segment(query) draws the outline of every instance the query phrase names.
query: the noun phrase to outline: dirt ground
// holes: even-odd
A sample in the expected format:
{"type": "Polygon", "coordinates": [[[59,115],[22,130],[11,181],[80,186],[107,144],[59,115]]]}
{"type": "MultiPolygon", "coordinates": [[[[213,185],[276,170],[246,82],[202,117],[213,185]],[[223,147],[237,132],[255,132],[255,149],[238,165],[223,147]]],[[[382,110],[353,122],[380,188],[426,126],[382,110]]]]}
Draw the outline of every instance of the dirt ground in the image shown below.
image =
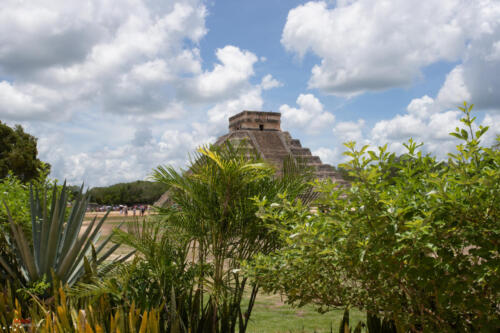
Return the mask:
{"type": "MultiPolygon", "coordinates": [[[[121,229],[126,230],[127,224],[135,221],[142,222],[142,220],[148,216],[153,215],[145,213],[142,217],[138,212],[134,218],[132,211],[127,216],[121,215],[119,212],[111,211],[108,216],[101,228],[101,232],[102,236],[106,236],[110,234],[114,228],[117,228],[122,222],[121,229]]],[[[88,226],[94,217],[97,217],[97,221],[104,216],[106,212],[90,212],[85,214],[85,218],[83,224],[82,230],[85,230],[86,226],[88,226]]]]}

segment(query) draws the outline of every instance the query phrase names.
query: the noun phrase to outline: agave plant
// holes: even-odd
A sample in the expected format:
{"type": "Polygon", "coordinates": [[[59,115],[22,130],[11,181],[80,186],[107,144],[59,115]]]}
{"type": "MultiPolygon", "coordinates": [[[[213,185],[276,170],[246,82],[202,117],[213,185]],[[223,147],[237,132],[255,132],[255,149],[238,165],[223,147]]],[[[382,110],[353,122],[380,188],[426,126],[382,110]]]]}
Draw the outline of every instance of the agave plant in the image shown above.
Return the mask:
{"type": "MultiPolygon", "coordinates": [[[[9,241],[17,257],[17,267],[12,267],[0,256],[0,264],[14,279],[19,278],[15,272],[19,269],[26,286],[45,277],[50,282],[54,277],[64,284],[73,285],[78,278],[85,272],[85,262],[91,262],[94,266],[102,264],[120,245],[116,244],[103,253],[105,247],[111,239],[111,235],[97,244],[100,234],[100,229],[107,216],[109,211],[96,223],[97,215],[83,232],[82,228],[84,218],[89,199],[89,193],[82,194],[83,185],[72,204],[68,215],[67,210],[69,199],[65,182],[60,192],[54,185],[50,212],[47,206],[47,190],[41,197],[37,190],[35,194],[30,188],[30,197],[32,232],[32,247],[20,225],[15,222],[8,207],[4,201],[12,234],[9,241]]],[[[124,257],[115,258],[112,262],[116,263],[127,259],[130,254],[124,257]]]]}

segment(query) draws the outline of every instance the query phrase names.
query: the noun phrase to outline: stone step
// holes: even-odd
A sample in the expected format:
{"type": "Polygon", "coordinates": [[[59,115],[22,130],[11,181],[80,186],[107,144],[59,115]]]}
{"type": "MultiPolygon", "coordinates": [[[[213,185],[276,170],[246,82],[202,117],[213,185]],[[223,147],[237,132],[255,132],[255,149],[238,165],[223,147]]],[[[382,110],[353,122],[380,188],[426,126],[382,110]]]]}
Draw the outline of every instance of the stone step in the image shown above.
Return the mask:
{"type": "Polygon", "coordinates": [[[318,167],[318,171],[322,171],[335,172],[334,166],[333,168],[331,165],[327,164],[322,164],[318,167]]]}
{"type": "Polygon", "coordinates": [[[298,160],[303,161],[308,164],[313,164],[318,165],[322,164],[321,161],[321,160],[318,156],[306,155],[298,155],[300,156],[294,155],[294,157],[298,160]]]}
{"type": "Polygon", "coordinates": [[[288,156],[288,153],[284,152],[281,150],[274,150],[276,151],[270,150],[263,150],[262,152],[266,158],[271,158],[279,156],[279,157],[283,157],[288,156]]]}
{"type": "Polygon", "coordinates": [[[290,149],[293,155],[300,156],[307,155],[311,155],[311,152],[309,148],[297,147],[290,147],[290,149]]]}

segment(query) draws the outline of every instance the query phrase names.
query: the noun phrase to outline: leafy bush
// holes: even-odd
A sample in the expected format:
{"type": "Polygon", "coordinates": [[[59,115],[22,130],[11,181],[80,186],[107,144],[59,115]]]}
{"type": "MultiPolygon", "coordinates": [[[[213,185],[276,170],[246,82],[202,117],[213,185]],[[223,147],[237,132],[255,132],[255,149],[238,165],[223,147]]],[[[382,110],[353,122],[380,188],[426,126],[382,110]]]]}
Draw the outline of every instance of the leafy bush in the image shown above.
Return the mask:
{"type": "MultiPolygon", "coordinates": [[[[26,229],[31,229],[30,206],[29,204],[30,200],[30,185],[36,189],[43,191],[45,187],[55,186],[55,183],[48,178],[48,170],[39,170],[40,174],[38,178],[32,180],[30,184],[25,184],[10,171],[7,176],[0,180],[0,202],[5,202],[11,209],[12,216],[16,222],[26,227],[26,229]]],[[[7,213],[3,204],[0,208],[0,226],[3,230],[8,229],[8,220],[7,213]]],[[[49,193],[48,204],[51,202],[51,193],[49,193]]]]}
{"type": "Polygon", "coordinates": [[[64,184],[60,191],[54,185],[51,197],[52,201],[50,211],[47,206],[48,197],[46,188],[41,197],[38,192],[31,189],[29,199],[31,211],[32,242],[31,243],[21,225],[15,222],[7,203],[3,202],[9,221],[9,225],[12,236],[7,239],[15,254],[15,260],[13,264],[9,257],[0,256],[0,267],[15,281],[20,281],[23,287],[30,287],[41,279],[47,279],[48,283],[53,283],[54,278],[62,283],[71,285],[84,273],[85,269],[98,265],[108,258],[119,245],[115,245],[105,252],[103,247],[109,242],[110,237],[101,242],[98,247],[96,243],[99,237],[99,230],[106,218],[107,214],[96,224],[95,217],[82,233],[82,225],[89,199],[87,194],[80,192],[71,205],[71,211],[67,214],[69,194],[64,184]],[[102,250],[102,255],[98,257],[102,250]]]}
{"type": "MultiPolygon", "coordinates": [[[[0,180],[0,256],[6,260],[12,268],[15,266],[15,254],[8,240],[13,238],[9,224],[6,208],[3,203],[4,202],[10,207],[12,218],[21,228],[25,234],[30,245],[32,240],[31,235],[30,198],[30,185],[24,184],[22,181],[10,172],[6,177],[0,180]]],[[[40,176],[31,182],[31,186],[41,191],[45,188],[51,186],[56,186],[52,181],[47,178],[48,171],[40,170],[40,176]]],[[[0,282],[5,282],[6,276],[2,274],[2,270],[0,268],[0,282]]],[[[51,205],[51,197],[52,193],[50,192],[47,199],[47,205],[51,205]]]]}
{"type": "Polygon", "coordinates": [[[317,189],[323,194],[316,203],[318,208],[315,212],[284,198],[270,205],[265,201],[260,201],[261,217],[280,232],[285,247],[267,256],[259,255],[249,270],[251,275],[269,291],[284,291],[290,302],[299,304],[314,303],[322,307],[338,307],[353,306],[365,310],[370,314],[391,319],[399,332],[415,331],[434,332],[492,332],[500,327],[500,255],[499,251],[500,227],[500,151],[480,146],[480,138],[489,128],[475,128],[470,114],[472,107],[464,106],[463,129],[458,128],[451,135],[463,140],[445,164],[418,151],[420,145],[411,140],[405,144],[407,153],[398,158],[384,146],[373,152],[366,146],[357,151],[353,142],[346,144],[351,161],[344,165],[354,180],[348,189],[331,184],[316,183],[317,189]]]}

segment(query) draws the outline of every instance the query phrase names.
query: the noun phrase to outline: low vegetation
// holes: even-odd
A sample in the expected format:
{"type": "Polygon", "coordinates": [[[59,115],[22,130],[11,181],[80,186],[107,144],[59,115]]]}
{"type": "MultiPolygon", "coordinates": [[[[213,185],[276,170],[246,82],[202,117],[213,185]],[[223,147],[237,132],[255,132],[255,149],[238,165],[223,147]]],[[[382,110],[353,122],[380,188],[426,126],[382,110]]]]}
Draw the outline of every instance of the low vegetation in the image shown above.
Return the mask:
{"type": "Polygon", "coordinates": [[[82,229],[85,211],[91,195],[102,195],[101,203],[147,203],[146,198],[122,184],[113,188],[116,197],[104,195],[105,190],[83,194],[79,189],[72,198],[65,186],[58,186],[46,179],[28,186],[11,173],[0,181],[1,210],[0,305],[0,331],[79,332],[333,332],[497,332],[500,327],[500,257],[498,240],[500,235],[500,150],[480,146],[480,139],[488,129],[474,126],[470,106],[464,105],[463,127],[450,134],[463,141],[445,162],[419,152],[420,145],[411,140],[405,143],[406,153],[398,157],[384,148],[356,147],[355,143],[347,143],[349,162],[339,168],[350,175],[351,183],[347,188],[331,182],[313,181],[310,171],[291,160],[287,161],[280,176],[253,152],[229,145],[200,148],[186,172],[166,166],[155,169],[152,176],[160,194],[167,190],[167,205],[142,221],[128,223],[104,238],[98,233],[106,217],[82,229]],[[119,247],[135,250],[121,259],[110,255],[119,247]]]}
{"type": "Polygon", "coordinates": [[[473,128],[472,107],[464,106],[462,122],[465,126],[451,134],[463,141],[445,164],[417,150],[420,145],[410,140],[405,146],[408,152],[399,159],[384,146],[374,151],[367,146],[357,150],[354,143],[346,143],[351,160],[344,166],[354,179],[349,189],[330,183],[317,183],[316,188],[322,194],[317,202],[318,210],[312,214],[308,207],[284,199],[269,205],[264,200],[260,202],[260,216],[271,225],[276,226],[285,246],[269,255],[261,254],[249,265],[253,277],[260,282],[267,291],[284,292],[292,303],[301,304],[312,303],[321,308],[351,306],[391,321],[395,332],[493,332],[500,327],[500,280],[498,272],[500,265],[499,241],[500,223],[500,151],[482,147],[478,143],[488,128],[473,128]]]}
{"type": "Polygon", "coordinates": [[[127,205],[142,204],[154,204],[166,190],[166,185],[158,182],[142,181],[137,181],[129,183],[120,183],[105,187],[95,187],[90,190],[91,201],[101,205],[108,205],[123,204],[127,205]]]}

